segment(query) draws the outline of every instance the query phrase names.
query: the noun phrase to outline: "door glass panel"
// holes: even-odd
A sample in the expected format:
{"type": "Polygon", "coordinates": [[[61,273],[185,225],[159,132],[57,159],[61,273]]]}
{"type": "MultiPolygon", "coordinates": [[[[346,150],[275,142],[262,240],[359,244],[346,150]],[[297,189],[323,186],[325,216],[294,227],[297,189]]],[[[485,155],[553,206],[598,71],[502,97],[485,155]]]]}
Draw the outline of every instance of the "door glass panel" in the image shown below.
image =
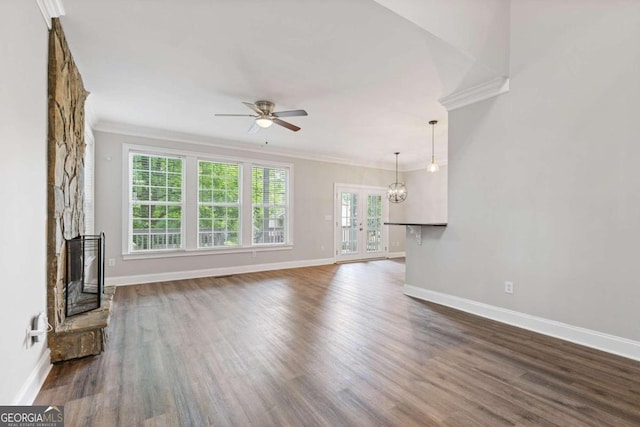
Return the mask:
{"type": "Polygon", "coordinates": [[[366,207],[367,216],[366,251],[369,252],[382,252],[382,199],[381,195],[368,194],[367,199],[367,209],[366,207]]]}
{"type": "Polygon", "coordinates": [[[343,254],[358,253],[358,198],[356,193],[342,192],[341,195],[341,253],[343,254]]]}

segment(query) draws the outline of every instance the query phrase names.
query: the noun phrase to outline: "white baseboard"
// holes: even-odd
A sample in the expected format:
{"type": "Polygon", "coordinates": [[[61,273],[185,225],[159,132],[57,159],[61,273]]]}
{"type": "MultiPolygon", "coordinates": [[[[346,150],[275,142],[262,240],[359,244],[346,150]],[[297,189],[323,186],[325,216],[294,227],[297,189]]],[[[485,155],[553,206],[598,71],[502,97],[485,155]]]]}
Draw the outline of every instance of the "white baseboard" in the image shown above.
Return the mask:
{"type": "Polygon", "coordinates": [[[52,367],[50,359],[50,351],[47,347],[43,352],[36,365],[13,401],[12,405],[28,406],[32,405],[49,373],[52,367]]]}
{"type": "Polygon", "coordinates": [[[292,261],[276,263],[245,265],[196,270],[168,272],[136,275],[128,276],[108,277],[105,279],[106,285],[114,285],[119,286],[187,279],[218,276],[276,270],[334,264],[334,258],[327,258],[325,259],[320,259],[292,261]]]}
{"type": "Polygon", "coordinates": [[[392,252],[388,253],[388,257],[389,259],[396,258],[402,258],[406,257],[406,253],[404,251],[402,252],[392,252]]]}
{"type": "Polygon", "coordinates": [[[628,358],[640,361],[640,342],[579,327],[486,304],[405,284],[404,289],[405,295],[432,302],[511,325],[582,345],[628,358]]]}

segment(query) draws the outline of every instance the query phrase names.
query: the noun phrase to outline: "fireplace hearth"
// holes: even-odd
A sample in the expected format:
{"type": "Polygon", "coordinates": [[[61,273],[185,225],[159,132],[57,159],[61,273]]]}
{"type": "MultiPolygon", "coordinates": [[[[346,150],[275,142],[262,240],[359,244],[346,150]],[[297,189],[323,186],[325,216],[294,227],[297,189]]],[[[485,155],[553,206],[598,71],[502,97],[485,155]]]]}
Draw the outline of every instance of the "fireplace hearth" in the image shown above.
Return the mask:
{"type": "Polygon", "coordinates": [[[66,268],[65,305],[65,315],[69,317],[100,308],[104,289],[104,232],[99,235],[87,235],[77,237],[66,242],[66,268]]]}

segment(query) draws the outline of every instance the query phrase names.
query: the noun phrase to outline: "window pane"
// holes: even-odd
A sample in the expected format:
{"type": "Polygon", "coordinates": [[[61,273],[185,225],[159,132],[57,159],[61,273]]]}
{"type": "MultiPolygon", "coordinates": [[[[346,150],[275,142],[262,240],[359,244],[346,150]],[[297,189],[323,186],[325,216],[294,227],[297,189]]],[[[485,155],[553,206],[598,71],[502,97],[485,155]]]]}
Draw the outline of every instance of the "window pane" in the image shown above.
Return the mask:
{"type": "Polygon", "coordinates": [[[225,197],[225,192],[222,190],[214,190],[213,193],[213,201],[216,203],[225,203],[226,201],[224,195],[225,197]]]}
{"type": "Polygon", "coordinates": [[[209,190],[203,190],[199,191],[199,201],[202,203],[209,203],[213,201],[213,192],[209,190]]]}
{"type": "Polygon", "coordinates": [[[381,230],[382,222],[382,196],[369,194],[367,198],[367,219],[366,248],[367,252],[381,252],[383,249],[382,234],[381,230]]]}
{"type": "Polygon", "coordinates": [[[167,175],[165,173],[153,172],[150,174],[151,178],[150,182],[152,186],[166,186],[166,179],[167,175]]]}
{"type": "Polygon", "coordinates": [[[134,155],[132,161],[132,168],[133,170],[148,171],[150,166],[149,163],[149,156],[141,155],[134,155]]]}
{"type": "Polygon", "coordinates": [[[148,187],[136,186],[133,187],[132,198],[133,200],[146,201],[148,201],[150,196],[149,189],[148,187]]]}
{"type": "Polygon", "coordinates": [[[199,174],[206,175],[211,175],[212,173],[213,167],[213,163],[204,161],[200,161],[199,164],[199,174]]]}
{"type": "Polygon", "coordinates": [[[166,249],[167,245],[167,243],[166,234],[162,233],[163,234],[155,234],[155,233],[150,235],[151,239],[151,245],[150,249],[166,249]]]}
{"type": "Polygon", "coordinates": [[[150,169],[153,171],[160,171],[165,172],[167,167],[167,159],[163,157],[151,156],[149,156],[150,162],[150,169]]]}
{"type": "Polygon", "coordinates": [[[198,161],[199,205],[198,240],[199,247],[214,247],[234,245],[240,245],[239,215],[240,209],[240,190],[239,186],[240,178],[240,165],[236,164],[206,161],[198,161]]]}
{"type": "Polygon", "coordinates": [[[149,172],[142,170],[136,170],[134,169],[133,173],[133,177],[132,179],[133,185],[143,185],[148,186],[150,181],[150,177],[149,172]]]}
{"type": "Polygon", "coordinates": [[[134,234],[132,240],[132,249],[135,250],[147,250],[149,249],[149,245],[148,236],[147,234],[134,234]]]}
{"type": "Polygon", "coordinates": [[[167,216],[167,206],[165,205],[152,205],[151,208],[151,218],[163,218],[167,216]]]}
{"type": "Polygon", "coordinates": [[[138,219],[134,219],[133,222],[133,230],[134,234],[137,233],[146,232],[149,228],[151,223],[147,220],[138,219]]]}
{"type": "Polygon", "coordinates": [[[160,187],[151,187],[150,196],[150,200],[153,201],[166,201],[167,199],[167,192],[166,188],[160,187]]]}
{"type": "Polygon", "coordinates": [[[200,175],[199,178],[199,182],[200,190],[212,190],[213,188],[213,179],[211,175],[200,175]]]}
{"type": "Polygon", "coordinates": [[[145,218],[143,219],[149,218],[149,207],[148,205],[144,205],[136,204],[138,205],[133,205],[133,218],[145,218]]]}
{"type": "Polygon", "coordinates": [[[287,218],[288,212],[288,170],[284,168],[260,166],[253,166],[252,171],[252,197],[253,207],[252,211],[253,235],[253,244],[280,244],[287,242],[288,222],[287,218]]]}
{"type": "Polygon", "coordinates": [[[183,187],[182,186],[182,176],[181,174],[169,173],[167,176],[167,183],[168,187],[179,188],[183,187]]]}
{"type": "Polygon", "coordinates": [[[168,161],[168,171],[170,172],[179,174],[180,176],[182,175],[183,163],[181,159],[169,158],[168,161]]]}
{"type": "Polygon", "coordinates": [[[175,219],[179,219],[181,218],[182,208],[181,206],[168,206],[167,209],[167,216],[170,218],[175,219]]]}
{"type": "Polygon", "coordinates": [[[167,226],[168,232],[173,233],[179,233],[181,230],[181,221],[179,220],[168,220],[167,222],[167,226]]]}
{"type": "Polygon", "coordinates": [[[167,200],[170,202],[181,202],[182,200],[182,190],[180,189],[169,188],[167,194],[167,200]]]}
{"type": "Polygon", "coordinates": [[[212,218],[213,216],[213,209],[211,206],[201,205],[199,208],[199,214],[200,218],[212,218]]]}

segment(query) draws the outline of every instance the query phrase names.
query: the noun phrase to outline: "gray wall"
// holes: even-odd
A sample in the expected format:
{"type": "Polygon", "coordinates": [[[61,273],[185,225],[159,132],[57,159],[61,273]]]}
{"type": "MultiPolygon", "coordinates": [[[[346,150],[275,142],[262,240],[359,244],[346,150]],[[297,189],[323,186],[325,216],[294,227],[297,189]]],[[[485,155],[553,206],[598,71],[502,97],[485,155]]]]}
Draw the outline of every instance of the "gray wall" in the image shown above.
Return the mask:
{"type": "MultiPolygon", "coordinates": [[[[269,155],[255,152],[245,152],[208,146],[95,131],[96,149],[95,193],[96,199],[96,230],[105,231],[107,238],[106,258],[116,258],[116,266],[106,268],[106,277],[110,278],[217,268],[333,258],[333,222],[325,219],[326,215],[333,215],[333,200],[334,182],[342,183],[385,187],[394,180],[393,171],[269,155]],[[204,255],[155,259],[133,260],[122,260],[122,181],[125,176],[122,167],[122,144],[146,145],[240,157],[286,162],[294,165],[294,194],[293,198],[294,218],[294,248],[290,250],[258,252],[254,258],[251,253],[204,255]]],[[[398,243],[390,248],[390,252],[403,252],[405,239],[403,227],[389,227],[389,244],[398,243]]],[[[389,216],[397,216],[402,206],[392,204],[389,216]]]]}
{"type": "Polygon", "coordinates": [[[511,5],[511,93],[449,113],[449,226],[444,230],[428,230],[421,247],[407,240],[407,284],[420,287],[635,340],[640,340],[640,267],[638,247],[640,240],[640,106],[640,48],[640,1],[516,0],[511,5]],[[514,281],[514,295],[503,293],[505,279],[514,281]]]}
{"type": "Polygon", "coordinates": [[[447,186],[448,169],[446,165],[441,166],[439,171],[435,173],[431,173],[426,170],[427,163],[425,163],[425,168],[404,173],[404,178],[408,193],[408,198],[404,203],[402,209],[397,212],[402,217],[396,218],[391,218],[400,222],[419,223],[446,223],[448,216],[447,211],[448,207],[447,194],[448,184],[447,186]]]}
{"type": "Polygon", "coordinates": [[[2,233],[0,240],[0,287],[2,291],[0,302],[0,344],[0,404],[20,403],[15,402],[46,348],[44,341],[32,346],[26,339],[26,331],[32,317],[46,310],[46,194],[47,148],[47,55],[48,31],[36,2],[12,0],[9,7],[10,14],[0,26],[0,57],[2,61],[0,72],[0,140],[3,152],[0,158],[0,174],[2,207],[0,214],[2,233]]]}

